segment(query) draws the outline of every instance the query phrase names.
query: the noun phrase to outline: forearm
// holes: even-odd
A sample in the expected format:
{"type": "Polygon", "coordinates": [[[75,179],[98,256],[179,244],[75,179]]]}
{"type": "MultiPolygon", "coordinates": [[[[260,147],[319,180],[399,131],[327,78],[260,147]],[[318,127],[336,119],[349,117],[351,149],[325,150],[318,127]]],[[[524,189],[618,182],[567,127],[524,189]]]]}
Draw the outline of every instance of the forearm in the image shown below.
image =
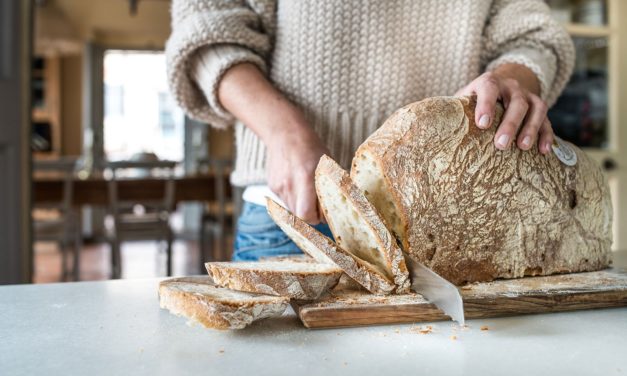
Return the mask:
{"type": "Polygon", "coordinates": [[[229,69],[222,78],[218,90],[218,98],[224,108],[259,136],[266,145],[288,133],[308,134],[313,131],[307,125],[300,110],[271,84],[257,67],[252,64],[238,64],[229,69]]]}
{"type": "Polygon", "coordinates": [[[540,82],[534,73],[528,68],[523,65],[511,63],[501,65],[494,69],[493,73],[503,79],[514,79],[526,90],[538,96],[540,96],[541,91],[540,82]]]}

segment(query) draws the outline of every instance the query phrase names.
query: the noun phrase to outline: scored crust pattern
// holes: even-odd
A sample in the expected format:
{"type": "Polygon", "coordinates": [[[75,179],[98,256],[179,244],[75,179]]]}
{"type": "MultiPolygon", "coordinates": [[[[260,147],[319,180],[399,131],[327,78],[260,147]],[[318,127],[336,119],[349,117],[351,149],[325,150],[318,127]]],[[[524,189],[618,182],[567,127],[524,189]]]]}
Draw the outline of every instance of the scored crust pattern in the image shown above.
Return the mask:
{"type": "MultiPolygon", "coordinates": [[[[405,250],[413,257],[455,284],[535,275],[598,270],[608,266],[610,261],[612,210],[608,185],[599,167],[580,150],[572,145],[577,155],[577,164],[571,167],[563,165],[554,154],[541,155],[535,145],[531,151],[522,151],[514,145],[507,151],[498,151],[493,144],[495,129],[481,130],[474,123],[475,98],[436,97],[409,105],[398,111],[360,147],[355,157],[351,174],[359,182],[359,174],[365,174],[364,159],[374,161],[384,179],[380,183],[391,198],[400,223],[397,233],[405,250]]],[[[499,107],[494,124],[498,124],[503,110],[499,107]]]]}

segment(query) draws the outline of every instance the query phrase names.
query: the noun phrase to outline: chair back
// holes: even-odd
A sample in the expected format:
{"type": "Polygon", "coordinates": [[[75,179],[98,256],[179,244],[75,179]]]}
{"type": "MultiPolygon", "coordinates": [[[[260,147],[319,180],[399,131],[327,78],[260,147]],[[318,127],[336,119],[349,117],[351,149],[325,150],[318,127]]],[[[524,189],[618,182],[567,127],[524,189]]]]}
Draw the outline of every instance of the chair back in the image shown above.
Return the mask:
{"type": "Polygon", "coordinates": [[[63,181],[63,186],[61,201],[37,204],[37,208],[55,209],[65,214],[70,212],[72,205],[74,190],[74,176],[77,164],[78,158],[74,157],[65,157],[51,160],[35,160],[33,163],[33,173],[37,175],[44,175],[48,174],[62,177],[63,181]]]}
{"type": "Polygon", "coordinates": [[[226,215],[227,195],[227,185],[229,184],[227,172],[233,169],[233,159],[227,159],[209,158],[207,159],[199,159],[197,162],[199,170],[207,170],[214,175],[214,190],[217,203],[217,218],[220,223],[224,223],[226,215]]]}
{"type": "Polygon", "coordinates": [[[114,215],[118,215],[120,211],[138,204],[156,210],[161,210],[169,212],[173,209],[175,193],[174,176],[174,170],[177,163],[172,161],[114,161],[105,163],[105,171],[109,171],[108,186],[109,204],[114,215]],[[125,201],[121,192],[120,185],[125,180],[144,179],[149,178],[163,181],[163,194],[160,200],[139,200],[125,201]]]}

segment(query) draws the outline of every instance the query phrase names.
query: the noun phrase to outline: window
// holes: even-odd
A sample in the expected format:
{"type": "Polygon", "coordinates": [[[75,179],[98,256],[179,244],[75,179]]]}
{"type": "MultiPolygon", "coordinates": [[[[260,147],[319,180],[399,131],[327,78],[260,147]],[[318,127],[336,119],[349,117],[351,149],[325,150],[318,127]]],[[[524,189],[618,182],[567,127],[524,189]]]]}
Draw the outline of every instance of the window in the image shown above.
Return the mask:
{"type": "Polygon", "coordinates": [[[160,159],[182,161],[184,156],[184,114],[171,97],[167,85],[165,56],[163,52],[149,51],[107,50],[104,55],[104,138],[104,149],[107,159],[112,160],[129,159],[139,153],[155,153],[160,159]]]}

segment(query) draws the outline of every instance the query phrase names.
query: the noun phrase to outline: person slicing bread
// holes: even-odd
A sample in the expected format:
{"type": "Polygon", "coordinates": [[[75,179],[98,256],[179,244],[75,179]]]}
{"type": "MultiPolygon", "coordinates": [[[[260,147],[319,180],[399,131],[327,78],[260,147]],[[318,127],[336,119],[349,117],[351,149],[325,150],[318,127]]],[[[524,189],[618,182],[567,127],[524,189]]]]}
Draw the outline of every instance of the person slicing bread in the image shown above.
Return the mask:
{"type": "Polygon", "coordinates": [[[499,127],[494,136],[494,147],[500,150],[537,148],[543,154],[550,152],[553,135],[547,112],[567,82],[573,66],[574,53],[571,39],[562,27],[550,17],[548,6],[542,0],[390,1],[332,0],[272,1],[174,0],[172,4],[173,31],[166,48],[169,80],[175,98],[191,117],[220,128],[235,126],[237,153],[235,168],[231,178],[233,184],[246,187],[233,258],[237,260],[256,260],[260,257],[301,253],[298,248],[266,214],[265,196],[273,197],[325,234],[331,235],[318,208],[314,183],[314,171],[321,156],[327,153],[347,169],[357,148],[395,109],[427,97],[442,95],[477,95],[475,122],[479,128],[499,127]],[[505,111],[501,123],[494,124],[496,102],[503,101],[505,111]]]}

